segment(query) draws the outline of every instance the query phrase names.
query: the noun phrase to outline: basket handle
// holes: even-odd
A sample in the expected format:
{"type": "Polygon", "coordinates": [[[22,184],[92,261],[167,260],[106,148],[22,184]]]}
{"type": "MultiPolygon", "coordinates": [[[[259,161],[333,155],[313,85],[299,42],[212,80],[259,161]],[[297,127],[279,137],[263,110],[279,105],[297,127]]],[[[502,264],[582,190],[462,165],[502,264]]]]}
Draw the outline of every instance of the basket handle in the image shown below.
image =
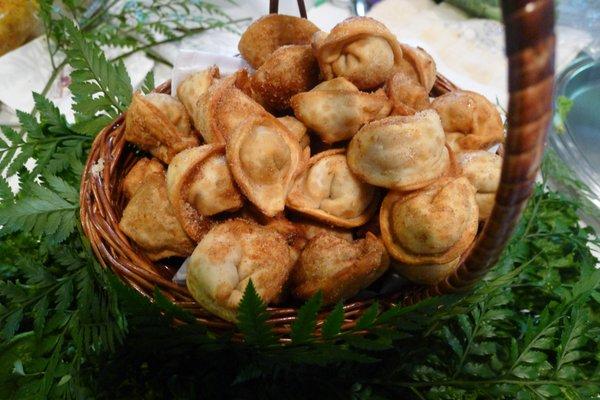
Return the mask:
{"type": "Polygon", "coordinates": [[[544,150],[547,130],[552,116],[552,104],[554,80],[554,61],[555,47],[554,24],[554,5],[552,0],[505,0],[501,2],[505,27],[506,53],[509,64],[509,77],[508,82],[510,95],[507,119],[508,130],[500,184],[498,188],[493,211],[481,234],[464,261],[452,275],[434,287],[428,289],[428,295],[443,294],[457,291],[467,288],[484,275],[495,264],[516,226],[528,199],[532,193],[544,150]]]}
{"type": "MultiPolygon", "coordinates": [[[[270,14],[277,14],[278,12],[279,4],[279,0],[270,0],[269,11],[270,14]]],[[[297,0],[298,7],[300,15],[303,18],[307,18],[307,13],[304,1],[302,0],[297,0]]]]}

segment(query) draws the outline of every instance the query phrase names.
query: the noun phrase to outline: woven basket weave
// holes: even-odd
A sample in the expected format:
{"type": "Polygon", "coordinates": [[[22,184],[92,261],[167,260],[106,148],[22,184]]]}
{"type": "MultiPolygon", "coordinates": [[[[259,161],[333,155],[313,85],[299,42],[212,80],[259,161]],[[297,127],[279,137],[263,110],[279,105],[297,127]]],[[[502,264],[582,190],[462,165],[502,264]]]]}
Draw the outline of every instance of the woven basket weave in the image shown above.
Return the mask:
{"type": "MultiPolygon", "coordinates": [[[[506,34],[506,52],[509,62],[509,84],[510,98],[507,117],[508,135],[504,150],[503,169],[494,207],[490,218],[459,267],[452,275],[435,286],[423,287],[408,287],[377,299],[383,308],[399,303],[411,304],[429,297],[465,290],[478,280],[494,265],[510,236],[531,193],[543,153],[547,128],[551,117],[554,76],[554,6],[551,0],[513,0],[502,2],[506,34]]],[[[169,299],[194,315],[200,323],[215,331],[234,331],[234,325],[211,314],[196,303],[186,288],[171,282],[175,267],[152,262],[123,234],[118,225],[125,203],[122,191],[122,179],[138,158],[133,147],[124,141],[124,117],[121,116],[104,129],[94,141],[84,172],[80,195],[82,225],[96,255],[103,266],[109,268],[125,282],[142,294],[151,298],[156,287],[169,299]],[[105,166],[100,173],[92,173],[92,169],[102,159],[105,166]]],[[[269,323],[283,342],[289,340],[290,325],[295,319],[297,307],[270,307],[269,323]]],[[[344,329],[351,329],[373,300],[347,302],[344,307],[345,315],[344,329]]],[[[438,96],[457,88],[451,83],[439,75],[431,95],[438,96]]],[[[170,81],[156,88],[157,92],[170,93],[170,81]]],[[[277,13],[278,0],[270,0],[270,13],[277,13]]],[[[301,16],[306,17],[303,0],[298,0],[301,16]]]]}

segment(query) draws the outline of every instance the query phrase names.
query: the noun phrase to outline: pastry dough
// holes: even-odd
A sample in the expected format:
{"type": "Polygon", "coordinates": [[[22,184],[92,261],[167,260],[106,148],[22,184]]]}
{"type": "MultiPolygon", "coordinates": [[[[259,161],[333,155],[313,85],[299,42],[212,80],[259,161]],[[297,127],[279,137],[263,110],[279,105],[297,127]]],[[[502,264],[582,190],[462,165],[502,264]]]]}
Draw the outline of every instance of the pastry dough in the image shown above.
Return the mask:
{"type": "Polygon", "coordinates": [[[174,157],[167,170],[167,187],[170,201],[181,224],[189,236],[198,243],[214,223],[208,217],[226,211],[235,211],[243,206],[243,199],[234,184],[226,162],[224,145],[205,145],[185,150],[174,157]]]}
{"type": "Polygon", "coordinates": [[[437,72],[435,62],[431,56],[421,48],[409,46],[405,44],[401,44],[403,59],[398,70],[400,73],[412,81],[421,85],[425,90],[428,95],[435,83],[437,72]]]}
{"type": "Polygon", "coordinates": [[[157,260],[169,257],[187,257],[193,252],[194,245],[181,226],[168,199],[165,176],[164,172],[149,174],[126,206],[119,224],[120,229],[142,249],[150,260],[157,260]]]}
{"type": "Polygon", "coordinates": [[[288,195],[286,205],[290,208],[326,223],[345,228],[357,227],[365,223],[375,211],[377,206],[377,194],[375,188],[359,180],[350,172],[343,149],[334,149],[317,154],[310,159],[305,169],[296,179],[288,195]]]}
{"type": "Polygon", "coordinates": [[[306,162],[310,158],[311,154],[310,143],[310,138],[308,134],[308,130],[304,124],[295,118],[291,116],[285,116],[277,118],[288,130],[292,135],[298,142],[300,146],[302,151],[303,158],[306,162]]]}
{"type": "Polygon", "coordinates": [[[143,158],[138,160],[124,178],[122,185],[124,194],[126,199],[131,199],[137,190],[141,187],[147,176],[153,173],[164,173],[164,168],[162,164],[155,159],[143,158]]]}
{"type": "Polygon", "coordinates": [[[193,118],[195,125],[207,143],[226,143],[229,136],[241,123],[252,117],[259,119],[269,115],[264,108],[241,90],[236,85],[244,86],[240,82],[246,79],[245,72],[242,71],[223,79],[217,81],[209,88],[207,92],[200,96],[197,104],[198,106],[193,118]]]}
{"type": "Polygon", "coordinates": [[[201,96],[208,91],[209,87],[216,81],[219,79],[219,69],[215,66],[195,73],[187,77],[182,81],[180,83],[177,89],[177,97],[185,107],[189,115],[192,116],[192,121],[196,129],[200,129],[193,117],[198,115],[198,102],[201,96]]]}
{"type": "Polygon", "coordinates": [[[168,164],[177,153],[187,148],[199,145],[198,139],[193,135],[188,115],[183,104],[169,95],[158,93],[153,93],[143,96],[139,93],[134,93],[133,98],[125,117],[125,139],[137,145],[142,149],[149,152],[162,161],[168,164]]]}
{"type": "Polygon", "coordinates": [[[430,107],[430,103],[428,93],[422,85],[414,81],[401,72],[394,73],[385,85],[386,93],[392,104],[391,115],[414,115],[416,112],[424,110],[430,107]]]}
{"type": "Polygon", "coordinates": [[[503,141],[504,137],[503,124],[499,113],[492,103],[483,96],[474,92],[457,90],[445,94],[434,99],[431,106],[438,112],[450,146],[456,151],[463,150],[484,150],[503,141]]]}
{"type": "Polygon", "coordinates": [[[494,205],[496,192],[499,185],[502,167],[502,157],[489,152],[480,150],[481,151],[472,151],[462,152],[457,154],[457,161],[462,170],[463,175],[468,178],[477,191],[476,198],[479,209],[479,216],[480,220],[486,220],[490,215],[494,205]]]}
{"type": "Polygon", "coordinates": [[[300,145],[288,130],[274,117],[268,115],[260,119],[251,117],[240,125],[232,134],[227,143],[226,151],[228,163],[235,181],[242,192],[261,212],[268,216],[273,216],[284,210],[286,195],[301,165],[302,157],[300,145]]]}
{"type": "Polygon", "coordinates": [[[474,240],[478,227],[478,210],[475,198],[475,190],[466,177],[442,179],[429,187],[410,193],[389,192],[383,202],[380,212],[380,223],[382,238],[387,249],[391,256],[402,263],[412,265],[443,264],[448,263],[460,256],[474,240]]]}
{"type": "Polygon", "coordinates": [[[382,23],[367,17],[354,17],[349,18],[335,26],[328,35],[322,32],[317,33],[313,37],[312,45],[323,76],[327,81],[336,77],[345,77],[362,90],[373,89],[383,84],[395,69],[401,66],[403,54],[400,45],[395,37],[382,23]]]}
{"type": "Polygon", "coordinates": [[[226,320],[235,321],[237,307],[251,278],[257,292],[265,303],[272,302],[280,293],[287,279],[294,262],[290,249],[282,236],[273,230],[242,220],[230,220],[216,226],[207,233],[192,254],[188,265],[187,286],[191,294],[202,307],[226,320]]]}
{"type": "Polygon", "coordinates": [[[451,155],[445,144],[445,137],[438,115],[432,110],[426,110],[411,116],[396,116],[387,118],[367,124],[355,135],[348,147],[348,163],[352,171],[361,179],[373,185],[403,191],[417,189],[428,185],[450,172],[452,165],[451,155]]]}
{"type": "Polygon", "coordinates": [[[313,34],[320,29],[307,19],[284,15],[276,14],[270,14],[259,19],[252,23],[241,36],[238,46],[241,55],[253,68],[258,69],[275,50],[285,45],[305,45],[310,44],[313,34]]]}
{"type": "Polygon", "coordinates": [[[292,273],[292,293],[297,297],[303,299],[309,298],[320,290],[322,291],[324,303],[331,304],[355,295],[362,289],[368,286],[381,276],[387,269],[389,265],[389,258],[383,244],[372,233],[367,233],[366,238],[353,241],[349,241],[327,233],[320,233],[309,241],[301,254],[297,264],[292,273]]]}
{"type": "Polygon", "coordinates": [[[291,103],[295,116],[318,135],[325,143],[331,143],[349,139],[367,122],[387,116],[391,109],[391,104],[382,89],[372,94],[359,91],[354,85],[344,78],[338,78],[334,80],[325,82],[317,86],[311,91],[298,94],[292,97],[291,103]]]}
{"type": "Polygon", "coordinates": [[[449,262],[442,264],[414,265],[404,264],[394,260],[391,263],[391,267],[397,271],[406,278],[415,283],[430,285],[437,284],[447,277],[458,268],[461,258],[459,257],[449,262]]]}
{"type": "Polygon", "coordinates": [[[290,99],[293,95],[310,90],[318,83],[319,75],[319,69],[318,64],[312,53],[310,45],[289,45],[277,48],[251,77],[251,85],[253,98],[266,108],[275,111],[284,111],[290,108],[290,99]]]}

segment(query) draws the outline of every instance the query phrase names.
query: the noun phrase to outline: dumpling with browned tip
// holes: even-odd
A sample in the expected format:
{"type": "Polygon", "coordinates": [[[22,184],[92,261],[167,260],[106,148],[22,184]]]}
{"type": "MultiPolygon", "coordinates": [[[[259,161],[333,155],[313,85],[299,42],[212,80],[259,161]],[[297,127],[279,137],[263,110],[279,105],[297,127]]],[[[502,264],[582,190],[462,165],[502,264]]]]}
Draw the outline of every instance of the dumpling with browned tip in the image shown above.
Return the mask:
{"type": "Polygon", "coordinates": [[[323,222],[336,226],[348,228],[360,226],[366,222],[375,211],[377,206],[377,192],[375,188],[357,179],[349,169],[343,149],[335,149],[320,153],[312,157],[303,171],[296,179],[287,197],[287,204],[289,208],[323,222]]]}
{"type": "Polygon", "coordinates": [[[293,95],[310,90],[319,82],[319,68],[316,60],[309,45],[288,45],[276,49],[249,79],[253,98],[269,110],[280,112],[290,109],[290,99],[293,95]]]}
{"type": "Polygon", "coordinates": [[[318,85],[310,91],[298,94],[292,97],[291,103],[295,116],[318,135],[327,144],[349,139],[367,122],[387,116],[391,110],[391,105],[383,90],[379,90],[373,93],[362,92],[345,78],[336,78],[335,80],[327,81],[318,85]]]}
{"type": "Polygon", "coordinates": [[[500,114],[493,104],[482,95],[469,91],[455,90],[434,99],[431,106],[439,115],[449,144],[454,151],[467,150],[483,150],[488,149],[493,145],[500,143],[504,140],[504,129],[500,114]]]}
{"type": "Polygon", "coordinates": [[[314,35],[312,45],[323,76],[327,81],[336,77],[345,77],[361,90],[367,90],[379,87],[387,80],[393,71],[402,64],[402,50],[396,38],[382,23],[367,17],[354,17],[345,20],[335,26],[329,34],[321,32],[314,35]]]}
{"type": "Polygon", "coordinates": [[[443,179],[430,186],[410,193],[389,192],[383,202],[380,212],[380,225],[382,238],[387,249],[392,257],[403,264],[414,265],[444,264],[453,261],[464,253],[474,240],[478,227],[478,209],[475,197],[475,189],[465,177],[443,179]]]}
{"type": "Polygon", "coordinates": [[[159,172],[151,173],[147,175],[125,208],[118,227],[145,252],[149,259],[157,260],[169,257],[188,257],[194,249],[194,244],[181,226],[169,201],[167,191],[165,173],[163,169],[159,172]]]}
{"type": "Polygon", "coordinates": [[[218,67],[214,66],[207,69],[196,72],[188,76],[180,82],[177,88],[177,97],[185,107],[188,113],[192,117],[192,121],[195,127],[199,130],[199,128],[194,120],[194,116],[196,116],[198,111],[198,103],[201,96],[208,91],[211,85],[219,79],[220,75],[218,67]]]}
{"type": "Polygon", "coordinates": [[[164,173],[164,166],[156,159],[143,158],[138,160],[127,174],[123,180],[122,186],[124,195],[128,200],[132,198],[136,191],[141,187],[147,176],[153,173],[164,173]]]}
{"type": "Polygon", "coordinates": [[[350,241],[328,233],[320,233],[309,241],[301,254],[297,264],[292,273],[292,292],[297,298],[308,299],[319,291],[323,293],[324,303],[331,304],[353,296],[379,278],[387,269],[389,265],[389,257],[381,241],[371,233],[367,233],[364,239],[350,241]]]}
{"type": "Polygon", "coordinates": [[[477,191],[476,198],[479,209],[479,216],[480,220],[486,220],[490,215],[494,204],[496,192],[499,185],[502,167],[502,157],[487,151],[480,150],[478,151],[471,151],[461,152],[457,154],[457,161],[462,170],[462,174],[468,178],[477,191]]]}
{"type": "Polygon", "coordinates": [[[199,145],[198,139],[192,132],[189,117],[183,104],[169,95],[158,93],[151,93],[144,96],[139,93],[134,93],[131,104],[126,112],[125,121],[125,139],[137,145],[143,150],[147,151],[162,161],[168,164],[175,155],[185,149],[199,145]]]}
{"type": "Polygon", "coordinates": [[[234,183],[227,165],[225,154],[225,145],[205,145],[185,150],[174,157],[167,170],[167,187],[170,201],[180,222],[189,236],[196,241],[200,240],[213,224],[209,217],[225,211],[235,211],[243,206],[243,200],[234,183]]]}
{"type": "Polygon", "coordinates": [[[445,144],[445,138],[439,117],[433,110],[426,110],[411,116],[398,116],[390,117],[367,124],[355,135],[348,147],[348,164],[353,173],[366,182],[374,185],[401,191],[414,190],[428,185],[443,176],[449,173],[452,166],[451,155],[445,144]]]}
{"type": "Polygon", "coordinates": [[[314,33],[320,29],[307,19],[298,17],[278,14],[269,14],[258,19],[249,26],[242,35],[238,44],[238,49],[243,57],[255,70],[262,66],[271,54],[281,47],[287,45],[307,45],[311,43],[311,39],[314,33]]]}
{"type": "Polygon", "coordinates": [[[189,260],[186,283],[191,294],[202,307],[228,321],[235,321],[238,305],[250,280],[264,302],[270,303],[279,295],[288,277],[294,262],[291,250],[281,235],[275,231],[244,220],[229,220],[213,228],[207,233],[196,247],[189,260]]]}
{"type": "Polygon", "coordinates": [[[252,116],[232,132],[227,143],[226,152],[228,163],[234,179],[242,193],[263,213],[268,216],[273,216],[284,209],[286,196],[302,162],[302,153],[299,143],[285,127],[276,119],[269,115],[260,119],[252,116]]]}

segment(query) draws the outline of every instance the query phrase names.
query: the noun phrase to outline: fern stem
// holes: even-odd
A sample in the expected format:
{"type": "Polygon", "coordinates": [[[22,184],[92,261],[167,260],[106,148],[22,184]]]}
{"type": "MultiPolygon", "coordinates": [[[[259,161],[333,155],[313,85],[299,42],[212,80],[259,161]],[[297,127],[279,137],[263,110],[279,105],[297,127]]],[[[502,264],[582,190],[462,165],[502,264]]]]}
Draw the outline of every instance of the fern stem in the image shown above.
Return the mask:
{"type": "Polygon", "coordinates": [[[229,25],[233,25],[250,20],[250,18],[241,18],[243,19],[232,20],[224,24],[217,26],[192,29],[187,31],[183,34],[178,36],[169,38],[162,40],[145,44],[137,47],[114,58],[109,61],[113,62],[125,58],[139,51],[146,50],[153,47],[164,44],[180,41],[186,37],[201,33],[211,29],[223,27],[229,25]]]}

